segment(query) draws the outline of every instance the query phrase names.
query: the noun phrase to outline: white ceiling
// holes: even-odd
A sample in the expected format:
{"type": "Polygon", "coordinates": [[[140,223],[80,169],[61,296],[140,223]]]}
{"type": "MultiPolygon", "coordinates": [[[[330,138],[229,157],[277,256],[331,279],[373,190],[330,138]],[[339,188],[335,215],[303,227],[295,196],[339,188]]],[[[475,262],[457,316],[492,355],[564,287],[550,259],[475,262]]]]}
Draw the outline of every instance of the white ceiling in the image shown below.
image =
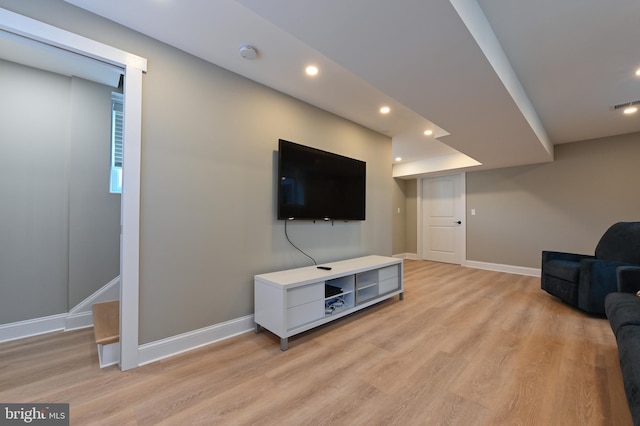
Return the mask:
{"type": "Polygon", "coordinates": [[[640,66],[640,24],[640,3],[636,0],[537,0],[532,2],[495,0],[400,0],[374,2],[370,0],[319,1],[291,0],[118,0],[67,0],[67,1],[244,76],[392,137],[394,157],[402,156],[403,162],[394,166],[394,175],[406,177],[454,168],[492,168],[552,161],[554,144],[640,131],[640,116],[625,116],[611,106],[640,99],[640,78],[633,74],[640,66]],[[256,47],[259,53],[257,60],[244,60],[237,50],[246,43],[256,47]],[[302,73],[309,62],[319,66],[320,74],[312,79],[302,73]],[[381,105],[389,105],[393,111],[384,117],[377,112],[381,105]],[[436,134],[427,138],[421,133],[430,127],[436,134]]]}

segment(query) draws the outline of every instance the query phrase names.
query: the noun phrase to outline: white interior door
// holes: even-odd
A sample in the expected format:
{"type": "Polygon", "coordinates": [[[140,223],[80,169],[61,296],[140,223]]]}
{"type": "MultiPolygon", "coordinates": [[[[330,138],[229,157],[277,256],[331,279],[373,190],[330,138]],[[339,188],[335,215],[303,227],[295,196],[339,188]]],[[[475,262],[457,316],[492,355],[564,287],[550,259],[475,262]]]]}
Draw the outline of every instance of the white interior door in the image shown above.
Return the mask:
{"type": "Polygon", "coordinates": [[[421,259],[458,264],[462,263],[463,256],[464,214],[465,210],[464,203],[464,174],[452,175],[421,179],[421,219],[422,223],[420,239],[421,243],[421,259]]]}

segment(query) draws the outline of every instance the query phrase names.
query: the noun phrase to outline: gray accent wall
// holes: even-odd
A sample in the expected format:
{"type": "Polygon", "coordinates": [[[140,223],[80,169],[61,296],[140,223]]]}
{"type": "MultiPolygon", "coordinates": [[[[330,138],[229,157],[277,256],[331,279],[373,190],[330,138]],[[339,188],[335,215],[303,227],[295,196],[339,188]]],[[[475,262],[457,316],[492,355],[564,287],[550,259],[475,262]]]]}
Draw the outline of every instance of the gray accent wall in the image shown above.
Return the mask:
{"type": "Polygon", "coordinates": [[[0,121],[0,151],[2,155],[2,178],[0,182],[0,324],[26,320],[64,313],[119,275],[119,248],[120,196],[109,194],[110,88],[80,79],[66,77],[0,60],[0,121]]]}
{"type": "Polygon", "coordinates": [[[69,148],[68,129],[71,82],[68,78],[0,61],[0,121],[0,151],[2,155],[2,178],[0,182],[0,286],[0,324],[8,323],[67,312],[68,254],[68,206],[67,153],[69,148]]]}
{"type": "Polygon", "coordinates": [[[292,241],[320,263],[368,254],[391,254],[391,139],[154,41],[150,45],[142,54],[153,64],[144,80],[143,107],[140,328],[141,344],[253,314],[253,276],[259,273],[310,265],[311,261],[290,245],[285,238],[284,222],[275,220],[277,145],[280,138],[367,161],[367,220],[363,222],[288,222],[288,233],[292,241]]]}
{"type": "Polygon", "coordinates": [[[72,79],[70,129],[69,176],[69,294],[68,306],[71,309],[100,288],[120,275],[120,194],[109,193],[111,130],[111,93],[117,89],[73,77],[72,79]]]}
{"type": "Polygon", "coordinates": [[[393,216],[393,254],[405,254],[407,245],[406,242],[405,228],[406,230],[406,191],[407,181],[399,179],[394,179],[394,190],[392,216],[393,216]]]}
{"type": "MultiPolygon", "coordinates": [[[[255,274],[308,265],[312,262],[292,247],[285,238],[284,222],[275,220],[275,179],[278,137],[366,161],[367,165],[366,222],[330,223],[294,222],[288,224],[289,238],[320,263],[369,254],[392,255],[392,215],[393,191],[391,139],[244,78],[59,0],[32,0],[28,2],[0,0],[0,6],[147,58],[149,71],[143,78],[141,191],[140,316],[140,344],[147,343],[253,314],[253,278],[255,274]]],[[[257,66],[252,61],[245,66],[257,66]]]]}
{"type": "MultiPolygon", "coordinates": [[[[466,200],[467,260],[513,266],[540,268],[541,251],[547,249],[592,254],[600,237],[611,224],[620,221],[640,221],[640,166],[640,132],[606,138],[556,145],[555,150],[555,162],[541,164],[466,173],[466,200]],[[470,216],[470,209],[476,209],[476,216],[470,216]]],[[[406,249],[394,246],[395,253],[417,253],[417,180],[407,180],[403,188],[406,198],[406,249]]]]}
{"type": "Polygon", "coordinates": [[[555,162],[542,164],[466,173],[467,203],[467,260],[535,268],[540,268],[542,249],[593,254],[598,240],[607,228],[617,221],[640,221],[640,133],[630,134],[555,146],[555,162]],[[477,209],[475,217],[468,214],[471,208],[477,209]]]}
{"type": "Polygon", "coordinates": [[[253,314],[253,275],[260,273],[311,265],[311,261],[286,242],[284,221],[276,221],[276,193],[277,145],[280,138],[367,161],[366,222],[291,222],[287,224],[289,238],[319,263],[369,254],[391,254],[391,142],[388,138],[173,49],[163,47],[142,53],[154,66],[144,78],[142,179],[140,331],[142,344],[253,314]]]}
{"type": "Polygon", "coordinates": [[[393,246],[393,254],[404,255],[404,254],[413,255],[417,254],[417,183],[416,179],[410,180],[395,179],[394,203],[393,212],[394,219],[393,246]],[[400,213],[397,212],[400,207],[400,213]]]}
{"type": "Polygon", "coordinates": [[[405,203],[406,207],[405,209],[406,215],[406,226],[404,230],[406,237],[406,245],[405,252],[411,254],[417,254],[417,202],[418,198],[417,189],[417,179],[406,181],[405,195],[406,195],[405,203]]]}

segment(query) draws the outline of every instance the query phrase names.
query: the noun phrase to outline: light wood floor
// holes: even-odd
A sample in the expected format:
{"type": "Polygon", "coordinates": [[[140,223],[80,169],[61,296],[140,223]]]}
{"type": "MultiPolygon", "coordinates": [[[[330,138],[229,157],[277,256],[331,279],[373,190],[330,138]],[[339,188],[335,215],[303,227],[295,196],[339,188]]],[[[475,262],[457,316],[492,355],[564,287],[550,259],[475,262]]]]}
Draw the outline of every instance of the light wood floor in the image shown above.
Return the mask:
{"type": "Polygon", "coordinates": [[[281,353],[278,339],[267,331],[257,335],[253,332],[123,373],[113,366],[100,371],[91,329],[32,338],[0,345],[0,402],[70,402],[71,425],[107,424],[114,425],[319,425],[329,424],[352,425],[630,425],[614,337],[606,319],[589,317],[565,305],[540,290],[539,279],[422,261],[405,261],[406,300],[393,299],[329,325],[290,339],[290,350],[281,353]]]}

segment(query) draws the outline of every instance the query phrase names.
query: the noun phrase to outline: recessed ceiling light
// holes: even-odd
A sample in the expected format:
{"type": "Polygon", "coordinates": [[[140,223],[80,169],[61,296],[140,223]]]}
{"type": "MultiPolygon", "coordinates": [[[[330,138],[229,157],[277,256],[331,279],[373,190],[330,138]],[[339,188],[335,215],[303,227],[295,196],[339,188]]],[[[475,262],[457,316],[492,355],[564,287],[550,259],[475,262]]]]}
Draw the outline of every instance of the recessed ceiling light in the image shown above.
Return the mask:
{"type": "Polygon", "coordinates": [[[430,136],[434,133],[433,132],[432,130],[425,130],[424,133],[424,135],[429,136],[430,136]]]}
{"type": "Polygon", "coordinates": [[[403,159],[400,157],[396,157],[395,160],[397,162],[399,162],[403,159]]]}
{"type": "Polygon", "coordinates": [[[628,107],[623,110],[624,114],[632,114],[637,112],[638,110],[638,108],[634,106],[630,106],[632,107],[628,107]]]}
{"type": "Polygon", "coordinates": [[[382,106],[384,107],[381,107],[379,111],[380,111],[380,113],[384,114],[388,114],[390,111],[390,107],[386,106],[382,106]]]}
{"type": "Polygon", "coordinates": [[[307,66],[305,70],[306,74],[310,76],[315,76],[317,75],[319,71],[318,67],[314,65],[309,65],[311,66],[307,66]]]}
{"type": "Polygon", "coordinates": [[[635,73],[636,76],[640,76],[640,68],[638,68],[635,73]]]}

